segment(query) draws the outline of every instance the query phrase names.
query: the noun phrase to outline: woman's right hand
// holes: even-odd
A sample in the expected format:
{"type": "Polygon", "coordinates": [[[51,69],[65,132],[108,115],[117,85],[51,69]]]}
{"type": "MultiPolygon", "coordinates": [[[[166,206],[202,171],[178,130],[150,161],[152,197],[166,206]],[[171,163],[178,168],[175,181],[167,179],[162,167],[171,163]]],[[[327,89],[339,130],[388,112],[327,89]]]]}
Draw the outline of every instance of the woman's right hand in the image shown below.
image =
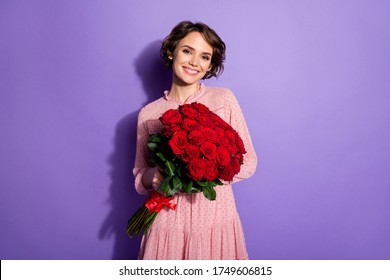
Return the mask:
{"type": "Polygon", "coordinates": [[[144,174],[142,178],[142,182],[145,188],[157,190],[161,183],[163,182],[164,178],[161,173],[160,170],[160,168],[156,166],[156,167],[149,168],[144,174]]]}

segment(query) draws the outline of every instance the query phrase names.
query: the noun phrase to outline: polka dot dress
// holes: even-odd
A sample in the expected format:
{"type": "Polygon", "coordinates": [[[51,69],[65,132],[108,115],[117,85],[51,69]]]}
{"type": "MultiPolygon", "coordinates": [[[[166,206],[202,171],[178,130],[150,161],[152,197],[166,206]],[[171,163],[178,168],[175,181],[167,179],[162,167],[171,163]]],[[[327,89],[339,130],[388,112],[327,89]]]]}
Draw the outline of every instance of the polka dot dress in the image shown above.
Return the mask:
{"type": "MultiPolygon", "coordinates": [[[[243,140],[247,152],[244,156],[244,163],[241,167],[240,173],[235,176],[232,182],[224,182],[224,185],[215,187],[217,194],[216,200],[210,201],[201,193],[189,195],[185,194],[174,195],[173,203],[177,204],[176,210],[164,209],[158,213],[157,217],[148,231],[143,237],[138,259],[161,260],[182,260],[186,259],[199,260],[213,259],[218,260],[248,259],[244,235],[239,216],[236,210],[235,202],[231,184],[252,176],[256,169],[257,159],[243,115],[235,97],[229,89],[207,87],[201,84],[200,89],[189,97],[185,103],[199,102],[205,105],[231,125],[239,134],[243,140]]],[[[145,106],[140,112],[138,118],[136,159],[133,172],[135,177],[135,188],[139,194],[148,194],[148,190],[141,183],[142,174],[150,167],[147,160],[148,156],[147,143],[148,135],[161,132],[163,127],[158,119],[167,109],[175,109],[184,104],[168,96],[170,92],[166,91],[163,97],[145,106]]]]}

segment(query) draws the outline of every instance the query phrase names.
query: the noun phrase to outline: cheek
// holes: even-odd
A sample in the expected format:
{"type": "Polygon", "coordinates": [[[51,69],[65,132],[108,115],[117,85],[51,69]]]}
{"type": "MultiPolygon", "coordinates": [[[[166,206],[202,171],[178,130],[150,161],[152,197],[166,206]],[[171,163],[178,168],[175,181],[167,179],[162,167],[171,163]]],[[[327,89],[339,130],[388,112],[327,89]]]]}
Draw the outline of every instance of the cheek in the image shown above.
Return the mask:
{"type": "Polygon", "coordinates": [[[172,68],[175,69],[173,68],[178,68],[180,65],[181,63],[182,65],[183,61],[176,57],[175,57],[173,61],[172,67],[173,66],[172,68]]]}
{"type": "Polygon", "coordinates": [[[205,71],[209,71],[212,67],[211,62],[206,62],[205,64],[204,62],[203,68],[205,71]]]}
{"type": "Polygon", "coordinates": [[[186,61],[187,60],[189,59],[183,54],[184,53],[178,52],[174,55],[174,61],[178,62],[176,63],[181,63],[186,61]]]}

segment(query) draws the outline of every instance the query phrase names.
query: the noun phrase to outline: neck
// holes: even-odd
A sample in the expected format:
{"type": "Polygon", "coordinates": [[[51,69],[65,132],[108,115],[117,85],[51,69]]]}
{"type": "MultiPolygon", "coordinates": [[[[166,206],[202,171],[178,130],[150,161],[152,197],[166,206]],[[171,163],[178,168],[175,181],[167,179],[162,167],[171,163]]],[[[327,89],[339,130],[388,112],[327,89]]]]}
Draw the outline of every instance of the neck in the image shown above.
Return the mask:
{"type": "Polygon", "coordinates": [[[169,95],[173,98],[181,101],[184,102],[194,93],[199,90],[200,86],[200,84],[198,83],[187,85],[180,84],[173,82],[170,90],[169,95]]]}

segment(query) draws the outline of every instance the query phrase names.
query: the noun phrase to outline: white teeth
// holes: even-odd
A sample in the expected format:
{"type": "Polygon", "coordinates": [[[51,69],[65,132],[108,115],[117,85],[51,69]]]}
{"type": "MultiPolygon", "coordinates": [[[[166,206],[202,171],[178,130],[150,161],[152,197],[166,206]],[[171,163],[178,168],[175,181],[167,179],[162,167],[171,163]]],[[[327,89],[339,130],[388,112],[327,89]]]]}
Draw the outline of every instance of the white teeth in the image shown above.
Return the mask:
{"type": "Polygon", "coordinates": [[[198,72],[198,71],[187,68],[185,68],[186,71],[191,74],[197,74],[198,72]]]}

